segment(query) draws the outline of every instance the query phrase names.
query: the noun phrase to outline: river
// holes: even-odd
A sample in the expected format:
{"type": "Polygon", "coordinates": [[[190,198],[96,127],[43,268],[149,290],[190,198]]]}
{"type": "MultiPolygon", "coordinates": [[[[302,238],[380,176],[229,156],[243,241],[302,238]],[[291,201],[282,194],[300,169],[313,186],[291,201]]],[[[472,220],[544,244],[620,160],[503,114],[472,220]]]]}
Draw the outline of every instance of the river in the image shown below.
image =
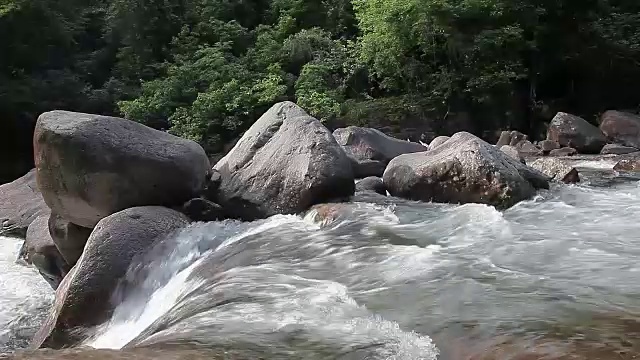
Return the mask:
{"type": "MultiPolygon", "coordinates": [[[[305,216],[281,215],[252,223],[226,222],[194,224],[151,251],[145,260],[135,264],[113,297],[119,303],[111,320],[87,335],[86,346],[103,349],[174,346],[187,346],[202,349],[234,349],[248,358],[295,359],[640,359],[640,179],[611,173],[612,162],[582,162],[584,181],[578,185],[558,185],[503,212],[481,204],[451,205],[421,203],[370,195],[358,195],[350,205],[339,205],[334,220],[321,222],[313,211],[305,216]]],[[[5,333],[0,339],[6,352],[24,346],[24,339],[35,330],[37,321],[25,322],[27,314],[44,314],[53,294],[34,271],[12,263],[19,244],[3,240],[14,247],[3,249],[0,301],[0,317],[5,333]]]]}

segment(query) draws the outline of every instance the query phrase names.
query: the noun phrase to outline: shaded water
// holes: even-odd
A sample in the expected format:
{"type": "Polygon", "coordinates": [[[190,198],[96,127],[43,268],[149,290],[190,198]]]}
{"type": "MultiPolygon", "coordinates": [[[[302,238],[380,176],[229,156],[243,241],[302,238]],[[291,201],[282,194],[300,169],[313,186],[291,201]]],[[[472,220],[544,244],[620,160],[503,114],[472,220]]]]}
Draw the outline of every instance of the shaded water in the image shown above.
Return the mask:
{"type": "Polygon", "coordinates": [[[109,349],[180,345],[200,349],[233,349],[246,358],[293,359],[634,359],[640,357],[640,184],[637,178],[621,176],[606,171],[610,164],[600,162],[580,164],[603,169],[590,171],[582,185],[559,185],[502,213],[484,205],[470,204],[461,206],[419,203],[370,195],[358,195],[352,204],[336,205],[330,219],[322,222],[314,211],[304,217],[282,215],[251,223],[226,222],[194,224],[159,246],[134,266],[114,297],[119,304],[111,320],[88,335],[87,346],[109,349]]]}

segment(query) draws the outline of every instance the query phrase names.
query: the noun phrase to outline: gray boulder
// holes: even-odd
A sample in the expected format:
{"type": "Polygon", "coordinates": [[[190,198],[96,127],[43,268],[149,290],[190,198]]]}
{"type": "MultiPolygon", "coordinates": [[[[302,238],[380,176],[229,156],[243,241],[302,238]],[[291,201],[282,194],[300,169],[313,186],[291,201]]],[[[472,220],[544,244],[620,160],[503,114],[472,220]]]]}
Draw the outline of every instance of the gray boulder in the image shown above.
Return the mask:
{"type": "Polygon", "coordinates": [[[528,136],[518,131],[513,130],[515,131],[511,131],[510,136],[510,141],[509,145],[514,146],[516,146],[523,141],[528,140],[528,136]]]}
{"type": "Polygon", "coordinates": [[[540,158],[531,163],[530,166],[535,169],[552,178],[552,180],[567,183],[576,183],[580,181],[580,178],[577,169],[565,163],[561,160],[556,158],[550,158],[540,158]]]}
{"type": "Polygon", "coordinates": [[[441,145],[450,139],[450,137],[448,136],[438,136],[429,144],[428,149],[431,150],[432,150],[441,145]]]}
{"type": "Polygon", "coordinates": [[[569,147],[565,147],[563,148],[557,149],[550,151],[549,155],[553,157],[559,157],[572,156],[577,155],[578,151],[576,149],[569,147]]]}
{"type": "Polygon", "coordinates": [[[382,174],[386,167],[386,163],[380,161],[374,160],[359,160],[353,157],[354,156],[349,156],[349,158],[354,175],[356,179],[374,176],[368,174],[382,174]]]}
{"type": "Polygon", "coordinates": [[[590,154],[598,154],[606,143],[606,137],[598,128],[580,117],[563,112],[559,112],[552,120],[548,128],[547,135],[547,140],[557,141],[561,146],[575,148],[579,153],[590,154]]]}
{"type": "Polygon", "coordinates": [[[197,143],[168,134],[125,119],[64,111],[45,112],[39,117],[34,134],[34,145],[38,184],[45,201],[55,213],[77,225],[92,228],[104,217],[130,207],[145,205],[177,206],[198,195],[203,189],[211,167],[204,151],[197,143]]]}
{"type": "Polygon", "coordinates": [[[518,151],[519,153],[524,155],[527,156],[539,156],[543,155],[543,151],[535,145],[528,140],[522,140],[516,144],[515,147],[518,151]]]}
{"type": "Polygon", "coordinates": [[[81,330],[98,325],[107,320],[113,311],[112,294],[118,283],[125,275],[133,259],[146,253],[158,241],[175,231],[188,225],[189,221],[183,214],[164,207],[137,207],[124,210],[104,218],[97,224],[86,245],[83,255],[78,262],[66,276],[57,291],[55,300],[48,317],[32,341],[31,348],[47,347],[54,349],[73,346],[84,338],[81,330]]]}
{"type": "Polygon", "coordinates": [[[539,142],[539,146],[543,152],[544,155],[547,155],[552,151],[560,148],[560,143],[559,145],[556,141],[550,140],[544,140],[539,142]]]}
{"type": "Polygon", "coordinates": [[[381,195],[386,195],[387,190],[381,178],[372,176],[358,181],[356,184],[356,192],[364,192],[368,191],[377,193],[381,195]]]}
{"type": "Polygon", "coordinates": [[[470,133],[461,132],[454,135],[444,144],[429,152],[400,155],[391,161],[384,173],[383,180],[391,195],[408,199],[446,203],[481,203],[493,205],[499,208],[507,208],[522,200],[535,196],[536,189],[549,187],[548,177],[508,156],[498,149],[470,133]]]}
{"type": "Polygon", "coordinates": [[[612,154],[617,155],[627,154],[640,151],[638,150],[640,149],[633,147],[616,144],[606,144],[601,151],[602,156],[603,155],[608,155],[612,154]]]}
{"type": "Polygon", "coordinates": [[[496,142],[496,147],[500,148],[506,145],[515,146],[522,141],[527,140],[528,136],[516,130],[510,131],[502,131],[499,138],[497,144],[496,142]]]}
{"type": "Polygon", "coordinates": [[[57,289],[60,284],[71,268],[71,267],[64,259],[58,250],[52,238],[49,233],[48,224],[49,215],[42,215],[35,219],[28,228],[26,235],[26,239],[18,257],[27,263],[32,264],[37,268],[39,272],[50,285],[53,289],[57,289]]]}
{"type": "Polygon", "coordinates": [[[610,141],[618,144],[636,148],[640,148],[640,116],[631,113],[612,110],[606,112],[601,116],[600,123],[600,129],[610,141]]]}
{"type": "Polygon", "coordinates": [[[58,250],[67,263],[71,266],[75,265],[82,254],[87,241],[93,229],[82,227],[72,223],[58,215],[52,212],[48,220],[48,230],[58,250]]]}
{"type": "Polygon", "coordinates": [[[280,102],[271,108],[254,123],[229,153],[215,165],[215,169],[221,173],[221,182],[218,194],[218,202],[229,216],[246,220],[268,217],[276,214],[301,213],[313,205],[335,199],[347,198],[353,195],[355,187],[350,159],[329,131],[318,121],[292,102],[280,102]]]}
{"type": "Polygon", "coordinates": [[[426,147],[418,143],[401,140],[391,137],[376,129],[351,126],[350,127],[337,129],[332,133],[339,145],[341,145],[347,154],[355,159],[359,162],[377,162],[379,166],[356,167],[355,170],[365,169],[369,169],[373,170],[369,172],[357,172],[354,174],[356,178],[363,178],[369,176],[380,176],[384,170],[389,161],[399,155],[409,153],[427,151],[426,147]]]}
{"type": "Polygon", "coordinates": [[[525,161],[516,147],[509,145],[504,145],[499,149],[503,152],[510,157],[524,164],[525,164],[525,161]]]}
{"type": "Polygon", "coordinates": [[[43,199],[36,183],[36,171],[34,169],[15,181],[0,186],[0,235],[13,236],[24,238],[30,224],[37,218],[42,215],[48,215],[50,211],[43,199]]]}

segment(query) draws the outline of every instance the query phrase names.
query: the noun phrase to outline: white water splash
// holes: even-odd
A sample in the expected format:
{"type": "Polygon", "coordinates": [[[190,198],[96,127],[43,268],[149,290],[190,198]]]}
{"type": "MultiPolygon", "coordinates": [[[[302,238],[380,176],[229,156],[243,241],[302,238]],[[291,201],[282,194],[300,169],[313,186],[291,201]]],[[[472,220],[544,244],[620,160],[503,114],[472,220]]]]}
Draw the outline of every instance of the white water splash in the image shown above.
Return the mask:
{"type": "Polygon", "coordinates": [[[12,350],[16,347],[24,347],[37,330],[40,322],[44,317],[44,310],[52,303],[54,293],[49,285],[34,267],[21,265],[16,263],[18,253],[23,241],[15,238],[0,237],[1,246],[0,247],[0,299],[0,350],[12,350]]]}

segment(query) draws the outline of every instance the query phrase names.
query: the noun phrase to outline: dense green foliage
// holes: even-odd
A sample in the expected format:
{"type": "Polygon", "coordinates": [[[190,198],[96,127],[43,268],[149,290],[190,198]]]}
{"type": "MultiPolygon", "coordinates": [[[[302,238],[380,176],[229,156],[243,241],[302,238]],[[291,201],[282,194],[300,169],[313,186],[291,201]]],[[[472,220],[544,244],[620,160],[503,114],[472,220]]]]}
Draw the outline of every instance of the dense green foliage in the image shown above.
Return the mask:
{"type": "Polygon", "coordinates": [[[0,115],[6,123],[32,120],[41,112],[55,108],[120,115],[199,141],[209,152],[219,152],[275,101],[292,99],[320,119],[334,125],[349,123],[418,131],[450,132],[462,128],[478,132],[510,127],[535,135],[557,110],[573,112],[593,120],[596,114],[611,108],[635,109],[640,102],[634,86],[640,81],[640,2],[633,0],[185,0],[121,0],[93,1],[0,0],[0,115]]]}

